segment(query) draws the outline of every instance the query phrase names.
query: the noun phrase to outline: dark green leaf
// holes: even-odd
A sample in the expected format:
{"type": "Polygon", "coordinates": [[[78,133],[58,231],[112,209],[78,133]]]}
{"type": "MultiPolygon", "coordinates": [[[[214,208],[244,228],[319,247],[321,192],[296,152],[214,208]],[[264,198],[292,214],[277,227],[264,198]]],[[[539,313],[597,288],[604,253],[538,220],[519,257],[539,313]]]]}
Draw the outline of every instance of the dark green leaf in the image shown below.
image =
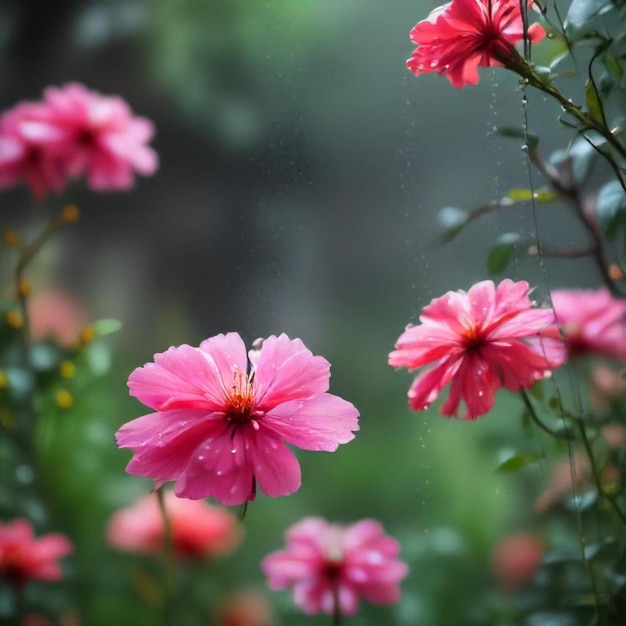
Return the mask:
{"type": "Polygon", "coordinates": [[[618,181],[611,181],[602,187],[597,198],[596,211],[598,220],[608,238],[614,238],[619,230],[626,225],[626,194],[618,181]]]}
{"type": "Polygon", "coordinates": [[[496,471],[500,473],[510,473],[518,471],[522,468],[531,463],[537,462],[542,458],[538,455],[533,453],[528,453],[524,454],[519,454],[512,457],[497,466],[496,471]]]}
{"type": "Polygon", "coordinates": [[[487,269],[490,275],[496,275],[505,271],[509,265],[511,261],[516,247],[519,242],[519,235],[515,233],[506,233],[499,237],[494,246],[490,251],[487,260],[487,269]]]}
{"type": "Polygon", "coordinates": [[[558,150],[551,154],[549,158],[550,165],[561,166],[569,160],[572,176],[575,183],[580,184],[584,182],[589,174],[597,156],[597,151],[594,146],[599,147],[605,142],[602,140],[598,140],[592,145],[584,139],[576,139],[567,150],[558,150]]]}
{"type": "Polygon", "coordinates": [[[499,134],[504,137],[516,138],[520,139],[524,142],[526,142],[530,150],[534,150],[537,148],[539,141],[539,137],[531,133],[526,133],[523,128],[503,127],[498,129],[499,134]]]}

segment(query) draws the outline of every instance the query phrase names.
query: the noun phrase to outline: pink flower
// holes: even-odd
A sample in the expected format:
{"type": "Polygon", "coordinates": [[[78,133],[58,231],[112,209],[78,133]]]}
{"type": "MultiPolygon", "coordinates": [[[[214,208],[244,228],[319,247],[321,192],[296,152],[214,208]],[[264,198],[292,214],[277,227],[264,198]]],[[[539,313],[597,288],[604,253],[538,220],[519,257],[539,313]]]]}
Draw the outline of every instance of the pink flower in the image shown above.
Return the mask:
{"type": "Polygon", "coordinates": [[[73,548],[71,542],[64,536],[60,534],[47,534],[35,540],[31,525],[26,519],[18,518],[6,524],[0,523],[0,577],[7,579],[16,586],[21,586],[31,579],[55,581],[62,579],[62,574],[58,560],[71,552],[73,548]]]}
{"type": "Polygon", "coordinates": [[[77,298],[70,293],[59,290],[47,290],[34,292],[28,299],[28,306],[30,329],[33,339],[38,340],[52,338],[62,346],[69,347],[76,344],[86,319],[86,313],[77,298]]]}
{"type": "Polygon", "coordinates": [[[307,614],[322,612],[332,615],[337,601],[339,613],[346,616],[357,613],[360,597],[374,604],[391,604],[399,601],[400,594],[399,583],[408,573],[408,565],[398,560],[399,545],[395,539],[384,534],[382,526],[374,520],[363,520],[353,525],[344,527],[329,523],[322,518],[308,517],[290,527],[286,533],[286,551],[269,554],[262,562],[262,568],[271,589],[280,590],[292,587],[294,602],[307,614]]]}
{"type": "Polygon", "coordinates": [[[66,185],[66,178],[63,166],[55,152],[66,139],[65,133],[56,125],[49,108],[40,103],[22,103],[2,115],[0,119],[0,188],[10,188],[17,184],[24,182],[28,184],[34,196],[40,199],[49,193],[57,193],[63,191],[66,185]]]}
{"type": "Polygon", "coordinates": [[[154,174],[158,166],[156,153],[147,145],[154,133],[153,123],[146,119],[133,116],[128,104],[119,97],[102,95],[79,84],[68,84],[61,88],[49,87],[44,92],[45,105],[49,108],[56,125],[64,135],[64,142],[55,148],[55,155],[60,158],[67,175],[71,177],[86,176],[89,187],[95,190],[125,190],[133,186],[135,171],[145,176],[154,174]]]}
{"type": "Polygon", "coordinates": [[[129,473],[153,478],[158,486],[169,480],[176,480],[175,492],[178,496],[196,499],[211,496],[226,505],[240,504],[255,497],[257,482],[265,494],[272,497],[290,494],[299,488],[301,480],[299,463],[283,442],[305,449],[331,451],[354,438],[353,431],[358,430],[358,412],[352,404],[326,392],[329,386],[330,364],[322,357],[313,355],[299,339],[291,340],[284,334],[267,338],[259,350],[251,350],[249,354],[251,369],[249,373],[245,345],[237,332],[206,339],[198,348],[185,345],[155,355],[155,361],[135,370],[129,378],[130,393],[156,411],[127,423],[116,434],[119,447],[132,449],[135,454],[126,468],[129,473]]]}
{"type": "Polygon", "coordinates": [[[519,532],[506,535],[495,547],[492,554],[492,570],[495,577],[499,582],[503,590],[508,593],[516,593],[533,580],[535,572],[545,553],[545,545],[543,539],[535,533],[527,532],[519,532]]]}
{"type": "MultiPolygon", "coordinates": [[[[177,498],[173,492],[167,491],[164,495],[165,506],[172,528],[174,551],[180,557],[201,559],[231,553],[239,544],[242,537],[242,530],[236,518],[229,512],[201,501],[189,500],[177,498]]],[[[165,538],[164,525],[156,494],[151,494],[133,504],[114,513],[108,523],[106,531],[108,543],[119,550],[152,554],[159,553],[163,550],[165,538]]]]}
{"type": "MultiPolygon", "coordinates": [[[[417,75],[430,72],[436,72],[447,77],[454,88],[478,83],[478,66],[506,66],[513,70],[522,60],[513,44],[525,38],[519,0],[453,0],[433,10],[427,19],[418,23],[410,32],[411,40],[419,46],[407,62],[407,67],[417,75]]],[[[528,39],[535,44],[545,37],[545,30],[537,23],[528,28],[528,39]]]]}
{"type": "Polygon", "coordinates": [[[216,626],[269,626],[274,623],[271,608],[266,599],[256,591],[252,590],[244,590],[233,593],[222,600],[218,606],[216,626]]]}
{"type": "Polygon", "coordinates": [[[558,337],[554,315],[551,309],[535,309],[529,298],[529,285],[524,281],[514,282],[506,278],[496,287],[492,281],[482,281],[470,288],[469,292],[460,291],[450,292],[432,301],[423,311],[418,326],[409,325],[399,339],[389,357],[389,365],[414,369],[433,364],[416,378],[409,391],[409,406],[415,410],[425,410],[434,401],[443,387],[451,382],[449,397],[440,409],[443,415],[458,417],[460,402],[464,401],[468,410],[463,418],[472,420],[488,412],[493,407],[495,390],[503,387],[511,391],[527,388],[564,362],[565,353],[563,343],[558,337]]]}
{"type": "Polygon", "coordinates": [[[626,300],[614,298],[605,287],[597,290],[557,290],[550,293],[557,320],[562,330],[570,357],[583,354],[594,354],[613,358],[626,363],[626,300]]]}

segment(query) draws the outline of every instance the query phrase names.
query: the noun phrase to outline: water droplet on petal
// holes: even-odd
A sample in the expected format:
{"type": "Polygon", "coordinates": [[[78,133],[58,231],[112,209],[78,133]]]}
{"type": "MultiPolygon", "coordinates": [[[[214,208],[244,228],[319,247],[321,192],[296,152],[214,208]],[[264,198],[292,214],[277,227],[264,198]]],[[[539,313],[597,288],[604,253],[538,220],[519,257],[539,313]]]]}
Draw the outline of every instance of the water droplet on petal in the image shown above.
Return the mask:
{"type": "Polygon", "coordinates": [[[234,454],[238,451],[236,450],[238,449],[234,448],[229,451],[233,454],[234,454]]]}

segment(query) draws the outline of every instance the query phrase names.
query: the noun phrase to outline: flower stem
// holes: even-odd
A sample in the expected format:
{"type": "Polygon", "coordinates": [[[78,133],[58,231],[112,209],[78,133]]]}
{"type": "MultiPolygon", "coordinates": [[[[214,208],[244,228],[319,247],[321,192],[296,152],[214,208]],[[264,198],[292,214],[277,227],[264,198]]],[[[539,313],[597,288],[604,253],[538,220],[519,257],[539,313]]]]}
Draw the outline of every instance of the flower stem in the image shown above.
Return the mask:
{"type": "Polygon", "coordinates": [[[338,585],[336,582],[333,586],[333,607],[332,626],[341,626],[341,611],[339,599],[339,592],[338,585]]]}
{"type": "Polygon", "coordinates": [[[622,510],[613,495],[606,492],[603,486],[599,469],[597,465],[585,427],[584,423],[581,419],[570,416],[570,419],[574,420],[579,430],[582,441],[589,460],[594,481],[599,494],[608,500],[608,501],[623,525],[626,525],[626,514],[622,510]]]}
{"type": "Polygon", "coordinates": [[[163,491],[160,487],[156,492],[164,528],[164,554],[165,570],[166,574],[165,579],[165,590],[163,608],[163,622],[164,626],[170,626],[172,623],[172,607],[174,596],[174,576],[175,572],[174,555],[173,530],[171,519],[166,508],[163,491]]]}
{"type": "Polygon", "coordinates": [[[541,421],[525,389],[521,389],[520,394],[525,405],[532,420],[539,428],[552,437],[556,439],[561,439],[568,438],[566,433],[559,433],[549,427],[541,421]]]}

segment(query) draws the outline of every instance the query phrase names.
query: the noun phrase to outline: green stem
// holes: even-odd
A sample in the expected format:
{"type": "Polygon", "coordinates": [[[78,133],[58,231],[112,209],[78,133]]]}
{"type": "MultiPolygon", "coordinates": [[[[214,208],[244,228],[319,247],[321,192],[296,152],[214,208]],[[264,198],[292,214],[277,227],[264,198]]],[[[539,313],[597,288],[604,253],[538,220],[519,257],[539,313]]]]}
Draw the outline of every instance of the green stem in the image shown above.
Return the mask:
{"type": "Polygon", "coordinates": [[[340,608],[338,584],[336,582],[333,586],[333,607],[332,626],[341,626],[342,621],[341,608],[340,608]]]}
{"type": "Polygon", "coordinates": [[[575,422],[579,430],[590,464],[594,481],[599,494],[603,497],[607,499],[616,514],[624,525],[626,525],[626,515],[621,509],[614,496],[606,492],[602,484],[599,468],[598,468],[584,424],[581,419],[570,416],[575,422]]]}
{"type": "Polygon", "coordinates": [[[569,438],[566,433],[559,433],[552,429],[542,422],[537,413],[525,389],[521,389],[520,394],[525,405],[532,420],[539,428],[552,437],[558,440],[569,438]]]}
{"type": "Polygon", "coordinates": [[[173,528],[170,516],[168,514],[165,503],[163,490],[160,487],[156,492],[164,528],[164,545],[165,579],[165,591],[163,607],[163,622],[164,626],[170,626],[172,623],[172,608],[174,597],[174,576],[175,572],[174,553],[173,528]]]}

